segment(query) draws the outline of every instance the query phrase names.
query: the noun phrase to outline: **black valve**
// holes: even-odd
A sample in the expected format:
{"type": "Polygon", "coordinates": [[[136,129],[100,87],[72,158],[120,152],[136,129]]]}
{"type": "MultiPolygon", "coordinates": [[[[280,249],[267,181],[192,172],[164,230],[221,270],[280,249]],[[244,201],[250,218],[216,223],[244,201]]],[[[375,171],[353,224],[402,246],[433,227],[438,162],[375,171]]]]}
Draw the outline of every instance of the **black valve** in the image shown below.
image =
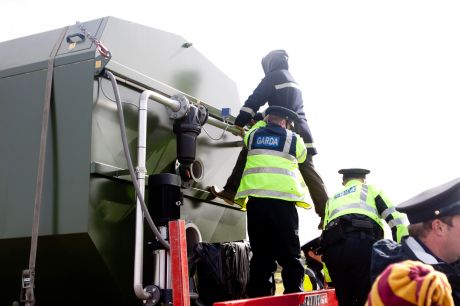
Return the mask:
{"type": "Polygon", "coordinates": [[[201,132],[201,128],[208,118],[208,109],[202,105],[197,106],[191,105],[188,111],[184,117],[175,120],[173,127],[173,131],[176,135],[177,139],[177,158],[180,165],[178,173],[183,181],[187,182],[192,180],[191,171],[191,164],[195,161],[196,153],[196,141],[197,137],[201,132]]]}

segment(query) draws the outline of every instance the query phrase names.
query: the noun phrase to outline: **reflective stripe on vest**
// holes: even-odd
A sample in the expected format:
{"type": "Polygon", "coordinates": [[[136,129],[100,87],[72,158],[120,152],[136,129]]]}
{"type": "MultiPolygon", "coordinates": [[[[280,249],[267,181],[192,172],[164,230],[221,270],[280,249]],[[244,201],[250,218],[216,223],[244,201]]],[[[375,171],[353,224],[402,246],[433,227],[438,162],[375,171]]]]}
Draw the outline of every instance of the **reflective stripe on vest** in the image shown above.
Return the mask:
{"type": "Polygon", "coordinates": [[[405,222],[403,218],[395,218],[397,219],[393,219],[388,222],[389,227],[392,228],[396,226],[401,224],[405,224],[405,222]]]}
{"type": "Polygon", "coordinates": [[[275,89],[278,90],[285,88],[291,87],[296,88],[300,90],[300,88],[298,84],[291,82],[285,82],[287,83],[283,83],[281,84],[275,85],[275,89]]]}
{"type": "Polygon", "coordinates": [[[277,198],[291,199],[291,200],[300,202],[304,201],[304,197],[299,197],[290,193],[289,193],[278,191],[259,189],[248,189],[250,190],[245,190],[237,193],[235,197],[236,198],[246,197],[250,195],[254,195],[255,194],[262,197],[277,198]]]}
{"type": "Polygon", "coordinates": [[[307,154],[307,150],[303,150],[299,157],[298,156],[298,160],[302,160],[305,156],[307,154]]]}
{"type": "Polygon", "coordinates": [[[385,219],[390,215],[395,212],[396,212],[396,208],[394,207],[390,207],[386,209],[382,212],[381,216],[384,220],[385,219]]]}
{"type": "Polygon", "coordinates": [[[254,149],[250,151],[249,150],[248,156],[259,155],[271,155],[276,156],[287,159],[287,160],[292,161],[296,161],[296,158],[290,154],[288,153],[276,151],[268,149],[254,149]]]}
{"type": "Polygon", "coordinates": [[[331,212],[330,219],[333,219],[337,213],[338,213],[344,210],[355,208],[362,209],[370,212],[374,214],[378,215],[378,211],[374,208],[369,206],[369,205],[361,203],[352,203],[354,204],[350,204],[344,205],[335,209],[335,210],[331,212]]]}
{"type": "Polygon", "coordinates": [[[251,151],[252,148],[253,138],[256,130],[254,130],[254,132],[253,130],[249,136],[247,146],[248,146],[248,150],[251,151]]]}
{"type": "Polygon", "coordinates": [[[354,203],[340,206],[332,211],[331,212],[328,218],[329,221],[335,218],[335,215],[345,210],[356,208],[365,210],[377,216],[379,215],[377,209],[368,205],[366,199],[367,201],[368,186],[366,185],[362,185],[362,187],[360,195],[360,203],[354,203]]]}
{"type": "MultiPolygon", "coordinates": [[[[293,138],[293,134],[292,131],[286,129],[286,138],[283,150],[284,153],[289,153],[293,138]]],[[[295,153],[294,154],[295,156],[295,153]]]]}
{"type": "Polygon", "coordinates": [[[297,179],[296,173],[287,169],[282,168],[270,167],[255,167],[257,168],[252,168],[248,169],[243,172],[243,176],[245,176],[251,174],[258,174],[262,173],[269,174],[278,174],[290,176],[296,179],[297,179]]]}

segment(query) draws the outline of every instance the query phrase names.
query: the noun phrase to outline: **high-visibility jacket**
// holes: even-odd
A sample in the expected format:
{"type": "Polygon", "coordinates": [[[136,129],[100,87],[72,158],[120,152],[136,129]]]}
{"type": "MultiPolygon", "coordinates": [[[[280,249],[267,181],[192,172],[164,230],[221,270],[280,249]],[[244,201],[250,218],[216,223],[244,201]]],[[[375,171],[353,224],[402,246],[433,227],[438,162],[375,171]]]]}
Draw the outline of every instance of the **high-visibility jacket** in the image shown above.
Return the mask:
{"type": "Polygon", "coordinates": [[[306,185],[298,168],[298,162],[305,161],[307,152],[306,148],[301,138],[295,133],[274,124],[268,124],[264,121],[258,121],[246,134],[244,138],[245,145],[248,147],[248,154],[246,163],[241,182],[235,197],[236,202],[239,203],[248,197],[252,197],[271,198],[294,202],[300,207],[309,208],[305,198],[307,193],[306,185]]]}
{"type": "Polygon", "coordinates": [[[324,262],[323,261],[323,266],[324,280],[326,284],[328,284],[332,283],[332,279],[331,278],[328,270],[324,262]]]}
{"type": "Polygon", "coordinates": [[[324,263],[323,264],[322,275],[319,275],[313,270],[308,267],[309,266],[305,267],[303,286],[303,290],[305,291],[309,291],[327,289],[332,283],[329,273],[324,263]]]}
{"type": "Polygon", "coordinates": [[[393,239],[399,242],[403,236],[408,235],[407,224],[408,223],[405,214],[398,212],[382,191],[371,185],[364,184],[360,179],[351,179],[346,184],[342,190],[329,199],[326,204],[324,224],[323,228],[325,229],[328,223],[337,218],[350,214],[360,214],[368,217],[377,223],[383,229],[383,225],[382,220],[386,221],[392,231],[393,239]]]}
{"type": "Polygon", "coordinates": [[[324,285],[320,278],[316,274],[313,270],[307,267],[306,266],[304,274],[303,289],[304,291],[308,291],[319,290],[324,289],[324,285]]]}

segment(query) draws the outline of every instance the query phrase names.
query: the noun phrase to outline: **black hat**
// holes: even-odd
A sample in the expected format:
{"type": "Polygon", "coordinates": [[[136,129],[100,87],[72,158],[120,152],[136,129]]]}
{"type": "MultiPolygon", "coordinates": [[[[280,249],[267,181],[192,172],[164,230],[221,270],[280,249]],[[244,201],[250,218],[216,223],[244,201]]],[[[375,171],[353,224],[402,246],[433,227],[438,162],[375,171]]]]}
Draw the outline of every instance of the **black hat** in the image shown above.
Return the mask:
{"type": "Polygon", "coordinates": [[[308,242],[301,247],[301,249],[304,253],[305,257],[309,256],[308,255],[308,251],[313,250],[311,251],[315,251],[314,252],[319,249],[320,245],[319,240],[320,237],[318,237],[308,242]]]}
{"type": "Polygon", "coordinates": [[[369,175],[370,171],[370,170],[358,168],[349,168],[347,169],[342,169],[338,171],[338,173],[343,175],[343,180],[350,178],[365,178],[368,173],[369,175]]]}
{"type": "Polygon", "coordinates": [[[451,181],[423,192],[416,196],[398,205],[396,209],[401,212],[406,213],[411,224],[433,220],[440,217],[447,216],[460,215],[460,177],[451,181]]]}
{"type": "Polygon", "coordinates": [[[273,115],[281,117],[286,119],[291,122],[296,122],[294,121],[298,120],[298,114],[293,111],[284,107],[278,106],[270,106],[270,107],[266,109],[265,114],[268,115],[273,115]]]}

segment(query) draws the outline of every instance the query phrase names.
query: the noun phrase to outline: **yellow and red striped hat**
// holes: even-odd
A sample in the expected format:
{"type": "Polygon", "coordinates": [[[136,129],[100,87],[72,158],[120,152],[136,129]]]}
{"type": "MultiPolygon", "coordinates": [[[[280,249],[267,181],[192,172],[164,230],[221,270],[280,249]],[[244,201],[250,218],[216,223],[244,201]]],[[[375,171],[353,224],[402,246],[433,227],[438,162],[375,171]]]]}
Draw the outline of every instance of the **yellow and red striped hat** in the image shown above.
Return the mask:
{"type": "Polygon", "coordinates": [[[451,294],[452,290],[450,285],[445,275],[438,271],[434,270],[432,266],[424,264],[420,262],[407,260],[402,262],[393,264],[387,267],[378,277],[374,283],[368,296],[367,306],[381,306],[385,305],[404,306],[417,305],[424,306],[441,305],[454,306],[453,299],[451,294]]]}

